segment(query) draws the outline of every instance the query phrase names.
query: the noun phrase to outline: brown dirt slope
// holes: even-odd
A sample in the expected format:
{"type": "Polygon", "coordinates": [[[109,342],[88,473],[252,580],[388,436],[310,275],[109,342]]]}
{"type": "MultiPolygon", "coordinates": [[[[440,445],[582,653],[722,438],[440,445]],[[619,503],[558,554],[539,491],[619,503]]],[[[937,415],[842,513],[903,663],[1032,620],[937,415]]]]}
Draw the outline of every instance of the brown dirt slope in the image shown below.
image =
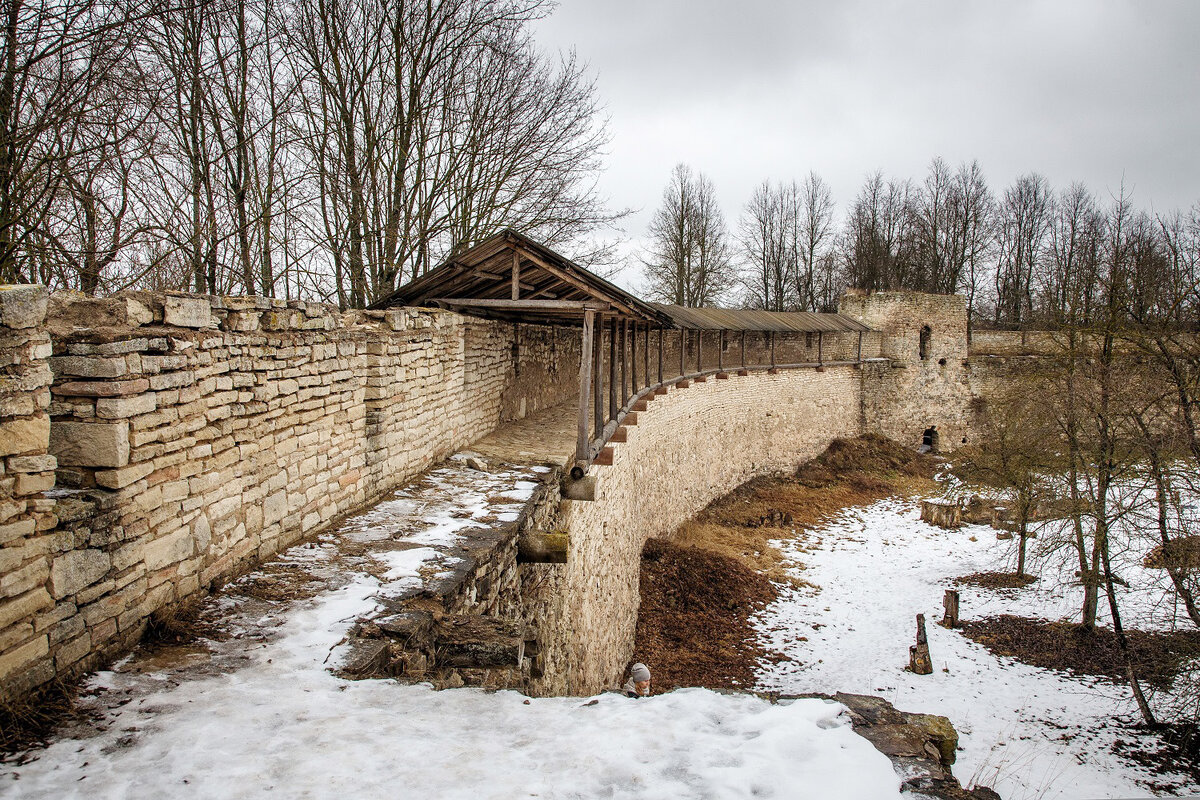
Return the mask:
{"type": "Polygon", "coordinates": [[[636,657],[649,665],[654,675],[654,691],[666,691],[683,685],[714,688],[747,688],[753,686],[756,661],[773,656],[760,650],[749,621],[753,613],[777,597],[777,584],[803,583],[788,573],[786,557],[770,541],[803,537],[804,531],[847,507],[866,504],[891,495],[910,492],[928,484],[935,462],[878,435],[834,441],[822,455],[800,468],[795,475],[757,477],[718,500],[676,531],[669,542],[654,540],[646,545],[641,566],[641,606],[637,628],[636,657]]]}
{"type": "MultiPolygon", "coordinates": [[[[1126,681],[1124,661],[1114,633],[1101,627],[1089,633],[1075,623],[1057,622],[1006,615],[963,623],[962,629],[964,634],[998,655],[1014,658],[1032,666],[1106,678],[1118,682],[1126,681]]],[[[1139,676],[1156,688],[1168,688],[1184,664],[1200,655],[1200,631],[1148,632],[1125,630],[1139,676]]]]}

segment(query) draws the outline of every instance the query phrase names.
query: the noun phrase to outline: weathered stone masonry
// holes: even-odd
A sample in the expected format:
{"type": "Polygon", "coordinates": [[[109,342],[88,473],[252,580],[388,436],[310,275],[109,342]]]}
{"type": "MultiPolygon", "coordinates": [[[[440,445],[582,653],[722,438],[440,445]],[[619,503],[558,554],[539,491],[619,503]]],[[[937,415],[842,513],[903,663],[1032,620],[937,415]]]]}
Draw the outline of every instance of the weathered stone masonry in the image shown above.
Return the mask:
{"type": "Polygon", "coordinates": [[[5,691],[16,692],[89,667],[135,642],[153,611],[221,582],[375,498],[508,419],[559,402],[577,390],[578,335],[552,328],[521,328],[422,309],[341,314],[326,306],[261,299],[137,294],[100,300],[54,296],[47,336],[44,289],[26,287],[1,293],[0,354],[8,369],[0,388],[0,448],[5,464],[0,479],[0,673],[5,691]],[[59,490],[50,491],[57,465],[59,490]]]}
{"type": "MultiPolygon", "coordinates": [[[[412,309],[341,314],[327,306],[274,300],[132,293],[102,300],[54,296],[35,286],[0,291],[0,551],[0,686],[11,693],[88,668],[135,642],[150,614],[236,575],[305,535],[317,532],[509,420],[576,396],[579,359],[577,330],[485,322],[445,312],[412,309]]],[[[595,465],[595,501],[559,500],[556,483],[522,524],[571,535],[567,564],[515,564],[515,532],[497,538],[496,554],[479,553],[477,566],[487,586],[472,578],[451,612],[520,617],[537,635],[541,673],[528,687],[536,693],[588,693],[611,684],[632,654],[639,554],[648,536],[661,535],[755,473],[794,466],[820,452],[832,438],[876,430],[915,446],[924,427],[937,423],[947,449],[972,430],[972,398],[1003,377],[1005,358],[968,359],[962,299],[885,292],[846,299],[841,310],[877,330],[862,337],[863,364],[734,374],[668,390],[630,421],[609,466],[595,465]]],[[[856,334],[833,334],[815,342],[802,335],[777,341],[778,363],[855,360],[861,351],[856,334]]],[[[767,362],[766,338],[750,335],[749,361],[767,362]]],[[[740,363],[740,340],[726,338],[725,367],[740,363]]],[[[677,335],[667,333],[668,375],[678,365],[677,335]]],[[[716,367],[716,336],[707,334],[703,366],[716,367]]],[[[987,347],[1015,353],[1012,337],[991,336],[987,347]]]]}

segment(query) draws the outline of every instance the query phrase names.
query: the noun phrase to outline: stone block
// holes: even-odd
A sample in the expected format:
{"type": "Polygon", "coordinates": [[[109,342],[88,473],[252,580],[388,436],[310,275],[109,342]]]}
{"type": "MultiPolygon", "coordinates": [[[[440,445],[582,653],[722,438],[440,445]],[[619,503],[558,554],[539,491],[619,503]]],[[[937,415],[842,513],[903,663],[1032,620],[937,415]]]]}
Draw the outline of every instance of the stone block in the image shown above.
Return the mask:
{"type": "Polygon", "coordinates": [[[7,471],[18,473],[33,473],[53,471],[57,466],[57,461],[52,455],[39,455],[35,456],[15,456],[7,459],[7,471]]]}
{"type": "Polygon", "coordinates": [[[4,652],[34,637],[34,626],[28,623],[21,623],[12,626],[0,633],[0,652],[4,652]]]}
{"type": "Polygon", "coordinates": [[[153,472],[153,463],[139,463],[112,470],[102,470],[95,473],[96,484],[105,488],[116,489],[124,488],[147,476],[153,472]]]}
{"type": "Polygon", "coordinates": [[[86,378],[115,378],[125,376],[128,371],[128,366],[125,358],[121,356],[68,356],[57,356],[50,359],[51,368],[55,376],[65,375],[86,378]]]}
{"type": "Polygon", "coordinates": [[[0,285],[0,326],[16,329],[32,328],[41,325],[45,319],[48,300],[48,292],[46,287],[37,285],[0,285]]]}
{"type": "Polygon", "coordinates": [[[195,551],[199,553],[203,553],[207,551],[211,543],[211,528],[207,517],[202,512],[193,523],[192,528],[192,532],[195,545],[195,551]]]}
{"type": "Polygon", "coordinates": [[[53,488],[55,483],[55,477],[52,472],[43,474],[23,473],[17,475],[13,495],[20,496],[27,496],[47,491],[53,488]]]}
{"type": "Polygon", "coordinates": [[[44,558],[39,558],[18,569],[9,572],[0,579],[0,596],[7,597],[16,596],[42,586],[46,583],[48,572],[48,561],[44,558]]]}
{"type": "Polygon", "coordinates": [[[215,327],[215,320],[213,316],[209,300],[204,297],[190,297],[168,296],[164,298],[164,324],[190,328],[208,328],[215,327]]]}
{"type": "Polygon", "coordinates": [[[0,656],[0,677],[6,677],[24,668],[32,662],[49,654],[49,649],[47,637],[43,635],[0,656]]]}
{"type": "Polygon", "coordinates": [[[287,507],[287,500],[286,491],[281,490],[269,496],[264,500],[262,508],[263,512],[263,521],[264,525],[269,525],[282,519],[286,515],[287,507]]]}
{"type": "Polygon", "coordinates": [[[185,528],[150,542],[145,546],[144,557],[147,569],[153,571],[179,562],[193,554],[194,550],[194,539],[191,531],[185,528]]]}
{"type": "Polygon", "coordinates": [[[126,419],[130,417],[155,411],[157,407],[156,398],[154,392],[130,396],[98,398],[96,402],[96,416],[105,419],[126,419]]]}
{"type": "Polygon", "coordinates": [[[97,549],[71,550],[59,555],[54,559],[50,572],[50,589],[56,600],[67,597],[103,579],[111,567],[111,558],[105,553],[97,549]]]}
{"type": "Polygon", "coordinates": [[[50,428],[50,451],[58,460],[59,464],[77,466],[110,467],[120,467],[128,464],[130,450],[128,421],[103,423],[59,421],[50,428]]]}
{"type": "Polygon", "coordinates": [[[36,520],[30,518],[0,525],[0,545],[6,544],[19,538],[32,535],[36,529],[36,520]]]}
{"type": "Polygon", "coordinates": [[[87,656],[91,649],[91,636],[86,634],[60,646],[55,654],[55,666],[57,670],[62,671],[87,656]]]}
{"type": "Polygon", "coordinates": [[[44,414],[38,416],[7,420],[0,422],[0,456],[28,454],[40,455],[46,453],[50,439],[50,418],[44,414]]]}
{"type": "Polygon", "coordinates": [[[16,598],[0,603],[0,629],[3,629],[19,621],[53,605],[53,601],[48,592],[43,588],[36,588],[16,598]]]}
{"type": "Polygon", "coordinates": [[[51,390],[55,395],[74,397],[117,397],[138,394],[146,391],[150,385],[148,380],[143,378],[137,378],[123,381],[74,381],[54,385],[51,390]]]}
{"type": "Polygon", "coordinates": [[[134,326],[138,326],[151,324],[154,320],[154,315],[151,309],[144,304],[132,298],[124,297],[126,298],[117,298],[117,302],[122,304],[127,323],[134,326]]]}

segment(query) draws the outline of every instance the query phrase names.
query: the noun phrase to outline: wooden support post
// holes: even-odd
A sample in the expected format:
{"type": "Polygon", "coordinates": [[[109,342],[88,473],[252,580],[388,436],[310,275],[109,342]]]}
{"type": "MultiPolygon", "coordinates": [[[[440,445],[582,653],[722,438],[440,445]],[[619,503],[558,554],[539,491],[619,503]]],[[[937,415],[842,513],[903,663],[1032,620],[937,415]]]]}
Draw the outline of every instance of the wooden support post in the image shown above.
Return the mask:
{"type": "Polygon", "coordinates": [[[861,363],[862,360],[862,342],[863,336],[862,331],[859,331],[857,335],[857,343],[856,360],[861,363]]]}
{"type": "Polygon", "coordinates": [[[622,374],[621,381],[622,393],[621,408],[627,403],[630,395],[628,387],[629,385],[629,371],[630,367],[629,350],[629,323],[623,319],[621,326],[622,331],[621,354],[621,370],[622,374]]]}
{"type": "Polygon", "coordinates": [[[744,329],[741,333],[741,341],[740,345],[741,355],[741,367],[743,370],[747,368],[746,351],[747,332],[744,329]]]}
{"type": "Polygon", "coordinates": [[[682,377],[685,375],[685,361],[686,339],[686,329],[681,328],[679,332],[679,376],[682,377]]]}
{"type": "Polygon", "coordinates": [[[664,383],[664,341],[665,329],[660,327],[658,331],[658,385],[664,383]]]}
{"type": "Polygon", "coordinates": [[[644,368],[643,370],[644,388],[649,387],[652,383],[650,376],[650,360],[649,339],[650,327],[648,322],[644,329],[643,336],[643,364],[644,368]]]}
{"type": "Polygon", "coordinates": [[[639,381],[637,350],[637,344],[638,324],[634,321],[630,326],[630,397],[638,392],[639,381]]]}
{"type": "Polygon", "coordinates": [[[823,332],[818,331],[818,364],[823,364],[823,332]]]}
{"type": "Polygon", "coordinates": [[[770,341],[770,368],[775,371],[776,365],[775,333],[772,331],[768,333],[770,341]]]}
{"type": "Polygon", "coordinates": [[[515,301],[520,299],[520,265],[521,257],[519,253],[515,251],[512,254],[511,294],[511,299],[515,301]]]}
{"type": "Polygon", "coordinates": [[[580,391],[577,430],[576,464],[581,465],[587,462],[590,448],[589,425],[589,403],[592,393],[591,379],[592,381],[593,331],[595,313],[589,309],[584,314],[580,355],[580,373],[579,377],[580,391]]]}
{"type": "Polygon", "coordinates": [[[927,640],[924,615],[919,613],[916,617],[917,625],[916,644],[910,647],[910,661],[909,670],[916,674],[923,675],[931,674],[933,669],[927,640]]]}
{"type": "Polygon", "coordinates": [[[960,595],[958,590],[945,590],[944,598],[943,602],[945,611],[943,619],[941,623],[944,627],[951,628],[957,628],[959,624],[959,609],[960,595]]]}
{"type": "Polygon", "coordinates": [[[697,328],[696,335],[696,369],[697,373],[703,372],[702,359],[702,341],[703,331],[697,328]]]}
{"type": "Polygon", "coordinates": [[[605,422],[604,416],[603,371],[602,367],[603,357],[603,345],[604,321],[602,316],[598,316],[594,331],[593,370],[593,400],[594,434],[593,438],[597,439],[601,437],[605,422]]]}
{"type": "Polygon", "coordinates": [[[617,350],[618,332],[618,320],[616,316],[611,319],[609,348],[609,402],[607,416],[607,420],[615,420],[619,406],[617,402],[618,396],[617,370],[618,354],[617,350]]]}
{"type": "Polygon", "coordinates": [[[722,328],[719,332],[718,343],[718,372],[724,372],[723,361],[723,354],[725,347],[725,330],[722,328]]]}

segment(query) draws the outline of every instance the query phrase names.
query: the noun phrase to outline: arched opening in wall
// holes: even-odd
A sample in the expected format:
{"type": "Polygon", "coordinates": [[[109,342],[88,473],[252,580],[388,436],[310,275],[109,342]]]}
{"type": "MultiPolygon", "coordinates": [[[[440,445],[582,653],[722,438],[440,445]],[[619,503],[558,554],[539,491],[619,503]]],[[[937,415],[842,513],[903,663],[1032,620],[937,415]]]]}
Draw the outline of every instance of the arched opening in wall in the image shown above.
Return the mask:
{"type": "Polygon", "coordinates": [[[930,326],[926,325],[921,328],[919,342],[919,356],[921,360],[927,360],[929,356],[930,343],[932,331],[930,326]]]}
{"type": "Polygon", "coordinates": [[[935,452],[938,450],[939,438],[939,433],[935,425],[931,425],[922,432],[922,442],[919,451],[923,453],[928,452],[935,452]]]}

